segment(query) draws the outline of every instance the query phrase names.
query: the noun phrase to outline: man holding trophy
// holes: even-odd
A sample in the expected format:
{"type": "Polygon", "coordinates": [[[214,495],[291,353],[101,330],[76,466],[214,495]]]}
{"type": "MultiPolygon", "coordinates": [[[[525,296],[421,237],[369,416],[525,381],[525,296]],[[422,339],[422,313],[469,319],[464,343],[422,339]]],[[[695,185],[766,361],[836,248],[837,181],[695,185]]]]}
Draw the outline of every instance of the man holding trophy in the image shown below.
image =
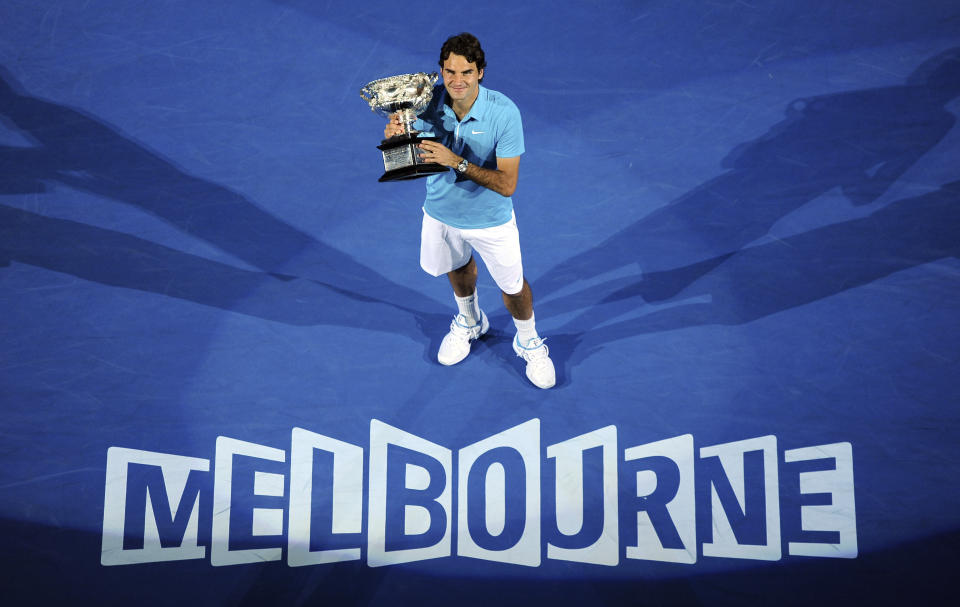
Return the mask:
{"type": "Polygon", "coordinates": [[[407,109],[411,104],[381,103],[378,109],[389,108],[389,121],[385,129],[384,159],[387,172],[381,180],[427,177],[421,240],[421,267],[433,276],[447,275],[454,292],[458,310],[438,351],[438,361],[446,366],[462,361],[470,353],[471,343],[489,331],[489,321],[479,305],[476,289],[478,270],[472,252],[477,251],[502,293],[503,302],[513,318],[517,333],[513,341],[514,352],[526,361],[526,375],[534,385],[545,389],[555,386],[555,369],[546,346],[536,330],[531,289],[523,275],[519,237],[511,198],[517,186],[520,155],[524,152],[521,117],[515,104],[503,94],[480,86],[486,64],[480,43],[472,34],[464,33],[447,39],[440,52],[443,84],[425,92],[435,81],[425,74],[394,77],[388,86],[377,80],[364,88],[363,96],[375,107],[369,96],[397,96],[396,90],[406,88],[405,98],[420,98],[416,121],[407,109]],[[396,161],[392,158],[403,156],[407,146],[417,154],[415,159],[396,161]],[[370,87],[382,89],[368,96],[370,87]]]}

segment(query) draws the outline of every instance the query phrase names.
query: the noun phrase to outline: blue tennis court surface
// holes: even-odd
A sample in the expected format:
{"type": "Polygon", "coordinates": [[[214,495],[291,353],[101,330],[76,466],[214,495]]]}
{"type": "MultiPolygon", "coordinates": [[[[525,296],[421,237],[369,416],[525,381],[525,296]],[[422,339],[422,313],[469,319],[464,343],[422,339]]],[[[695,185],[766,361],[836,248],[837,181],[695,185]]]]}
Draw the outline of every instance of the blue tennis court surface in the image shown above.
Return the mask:
{"type": "Polygon", "coordinates": [[[958,369],[960,328],[960,7],[954,2],[642,2],[328,3],[299,0],[42,2],[0,5],[0,528],[3,602],[13,605],[615,605],[943,604],[960,557],[958,369]],[[514,202],[538,323],[557,366],[558,386],[546,391],[532,387],[510,345],[515,329],[483,267],[477,293],[492,327],[463,363],[447,368],[435,353],[456,309],[448,282],[422,273],[418,261],[423,181],[380,183],[382,123],[358,93],[369,80],[434,69],[443,40],[465,30],[479,36],[488,60],[483,86],[508,94],[523,114],[526,145],[514,202]]]}

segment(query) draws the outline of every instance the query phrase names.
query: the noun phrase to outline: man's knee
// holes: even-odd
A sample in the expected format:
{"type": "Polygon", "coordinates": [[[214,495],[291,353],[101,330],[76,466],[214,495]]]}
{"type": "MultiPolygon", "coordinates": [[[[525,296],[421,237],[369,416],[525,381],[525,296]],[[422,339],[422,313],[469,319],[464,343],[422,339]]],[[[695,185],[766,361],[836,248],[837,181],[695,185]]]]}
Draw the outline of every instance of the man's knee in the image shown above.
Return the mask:
{"type": "Polygon", "coordinates": [[[478,270],[476,265],[472,256],[471,256],[465,264],[451,271],[450,273],[458,277],[464,277],[477,276],[478,270]]]}
{"type": "Polygon", "coordinates": [[[519,289],[512,293],[510,293],[505,290],[501,289],[504,297],[513,300],[520,301],[530,296],[531,294],[530,288],[525,278],[521,278],[519,285],[519,289]]]}

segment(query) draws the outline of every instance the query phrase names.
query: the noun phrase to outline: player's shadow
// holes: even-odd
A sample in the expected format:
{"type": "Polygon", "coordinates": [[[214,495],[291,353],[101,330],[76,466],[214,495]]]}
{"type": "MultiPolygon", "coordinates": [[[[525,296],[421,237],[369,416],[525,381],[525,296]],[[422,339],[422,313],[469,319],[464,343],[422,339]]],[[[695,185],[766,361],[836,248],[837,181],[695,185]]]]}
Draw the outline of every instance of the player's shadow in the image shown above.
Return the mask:
{"type": "Polygon", "coordinates": [[[860,205],[874,201],[913,164],[942,139],[955,123],[955,117],[943,107],[960,93],[960,49],[952,49],[926,62],[901,86],[854,91],[796,100],[787,107],[785,119],[760,138],[736,147],[723,161],[725,172],[629,226],[594,247],[555,266],[536,281],[537,296],[543,298],[563,288],[623,267],[646,273],[682,267],[736,251],[766,234],[775,222],[833,188],[840,188],[852,203],[860,205]]]}
{"type": "Polygon", "coordinates": [[[111,127],[83,112],[26,94],[6,70],[0,67],[0,120],[30,141],[30,147],[0,146],[0,195],[42,192],[53,182],[129,204],[239,259],[251,270],[180,251],[133,235],[0,205],[0,266],[14,260],[109,285],[152,292],[285,323],[301,325],[326,324],[405,333],[436,348],[440,336],[427,337],[421,327],[443,326],[445,316],[430,313],[437,304],[414,290],[394,282],[342,252],[285,223],[234,191],[190,174],[111,127]],[[299,277],[287,275],[292,267],[299,277]]]}
{"type": "MultiPolygon", "coordinates": [[[[733,325],[745,323],[809,303],[876,281],[899,271],[943,259],[960,256],[960,182],[956,180],[931,193],[894,202],[863,218],[834,224],[684,268],[649,275],[608,295],[591,313],[615,319],[629,308],[636,311],[638,300],[656,299],[651,293],[661,288],[671,292],[691,276],[698,277],[681,291],[679,304],[661,307],[653,306],[639,317],[619,320],[593,328],[589,331],[566,334],[566,338],[575,337],[581,350],[572,359],[582,361],[594,348],[630,336],[710,324],[733,325]]],[[[862,313],[868,318],[871,310],[865,309],[862,313]]],[[[568,329],[580,323],[573,321],[568,329]]]]}
{"type": "Polygon", "coordinates": [[[905,266],[926,262],[940,250],[926,247],[927,237],[940,236],[945,224],[957,228],[953,184],[932,195],[895,203],[866,220],[847,222],[787,239],[787,244],[802,248],[806,258],[781,243],[743,249],[767,233],[776,221],[833,188],[839,188],[853,205],[872,203],[951,130],[956,119],[944,106],[960,94],[960,49],[954,48],[925,62],[904,85],[840,93],[797,100],[787,108],[787,117],[762,137],[733,149],[723,163],[728,170],[592,248],[559,264],[535,281],[539,316],[578,312],[577,316],[556,332],[571,350],[641,333],[701,324],[744,322],[876,279],[905,266]],[[655,313],[650,303],[667,304],[679,296],[686,300],[698,293],[710,293],[714,302],[655,313]],[[873,223],[891,215],[908,223],[909,230],[885,230],[880,238],[873,223]],[[627,276],[585,286],[583,281],[624,268],[627,276]],[[846,246],[854,242],[874,252],[870,257],[846,246]],[[572,286],[576,291],[552,298],[550,294],[572,286]],[[653,312],[633,321],[621,317],[653,312]],[[829,253],[850,255],[846,258],[833,258],[829,253]],[[894,262],[892,255],[906,254],[894,262]]]}

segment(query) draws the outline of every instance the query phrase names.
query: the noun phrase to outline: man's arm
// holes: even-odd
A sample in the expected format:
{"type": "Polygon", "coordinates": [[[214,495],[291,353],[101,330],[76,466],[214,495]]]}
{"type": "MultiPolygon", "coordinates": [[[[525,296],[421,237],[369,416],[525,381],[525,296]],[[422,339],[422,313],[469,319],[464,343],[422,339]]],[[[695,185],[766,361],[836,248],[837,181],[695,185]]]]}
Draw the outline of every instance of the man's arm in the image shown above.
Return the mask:
{"type": "Polygon", "coordinates": [[[504,196],[512,196],[516,189],[518,181],[518,173],[520,156],[509,158],[497,158],[497,170],[486,169],[471,163],[463,175],[471,180],[504,196]]]}
{"type": "MultiPolygon", "coordinates": [[[[463,175],[467,178],[504,196],[512,196],[516,189],[518,181],[520,156],[505,158],[497,157],[497,169],[486,169],[471,163],[463,175]]],[[[421,156],[424,161],[437,163],[454,169],[463,159],[438,142],[428,140],[420,143],[421,156]]]]}

